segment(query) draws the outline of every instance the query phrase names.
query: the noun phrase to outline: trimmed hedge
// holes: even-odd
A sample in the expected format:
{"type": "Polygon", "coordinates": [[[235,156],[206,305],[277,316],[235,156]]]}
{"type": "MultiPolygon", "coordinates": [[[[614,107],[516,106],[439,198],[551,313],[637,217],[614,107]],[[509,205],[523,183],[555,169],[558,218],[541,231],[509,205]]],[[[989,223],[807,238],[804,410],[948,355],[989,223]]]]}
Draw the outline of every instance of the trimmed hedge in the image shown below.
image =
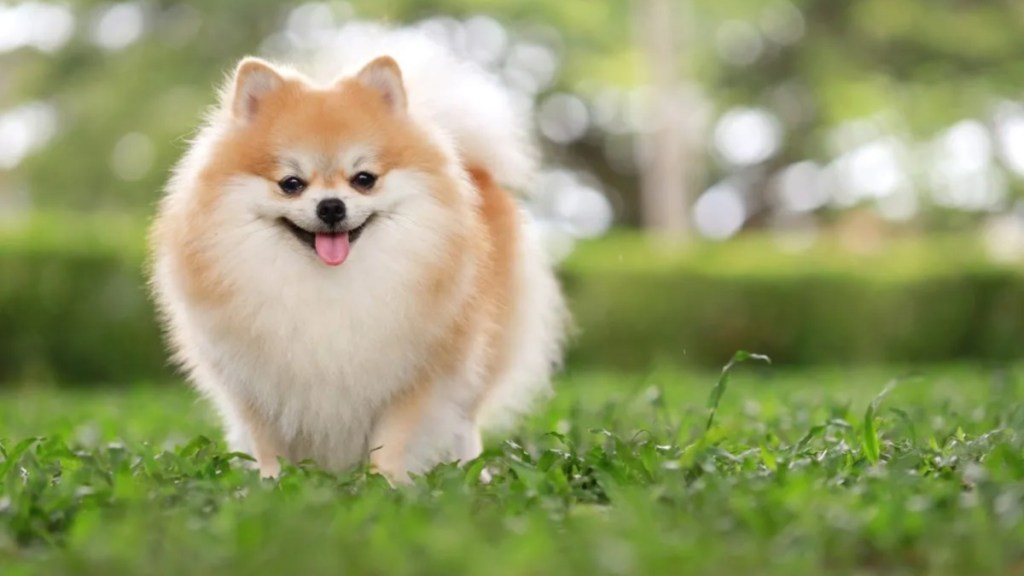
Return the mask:
{"type": "MultiPolygon", "coordinates": [[[[580,329],[569,353],[569,365],[621,369],[645,368],[656,362],[720,367],[738,348],[765,353],[781,364],[876,362],[924,362],[975,359],[1007,360],[1024,357],[1024,273],[1017,268],[989,263],[977,243],[959,238],[897,241],[877,256],[854,256],[827,240],[801,255],[781,252],[765,237],[750,237],[726,244],[698,244],[686,250],[659,251],[635,236],[618,236],[581,246],[560,271],[580,329]]],[[[0,233],[0,382],[49,381],[68,383],[161,380],[173,377],[140,273],[144,251],[141,222],[103,220],[48,223],[0,233]]]]}
{"type": "Polygon", "coordinates": [[[738,348],[767,354],[778,364],[882,362],[912,363],[963,360],[1009,360],[1024,357],[1024,274],[1019,268],[990,264],[979,244],[959,238],[910,239],[894,242],[879,255],[856,257],[828,240],[802,255],[779,252],[766,237],[754,237],[732,244],[700,246],[685,252],[657,253],[635,238],[614,239],[582,247],[561,272],[582,328],[570,357],[575,361],[636,370],[657,362],[722,366],[738,348]]]}
{"type": "Polygon", "coordinates": [[[146,380],[165,380],[173,377],[143,278],[145,221],[131,215],[120,217],[47,214],[17,228],[0,229],[0,382],[125,383],[146,380]]]}
{"type": "Polygon", "coordinates": [[[171,376],[151,305],[145,290],[137,261],[113,257],[109,254],[16,254],[0,252],[0,381],[115,382],[166,378],[171,376]]]}

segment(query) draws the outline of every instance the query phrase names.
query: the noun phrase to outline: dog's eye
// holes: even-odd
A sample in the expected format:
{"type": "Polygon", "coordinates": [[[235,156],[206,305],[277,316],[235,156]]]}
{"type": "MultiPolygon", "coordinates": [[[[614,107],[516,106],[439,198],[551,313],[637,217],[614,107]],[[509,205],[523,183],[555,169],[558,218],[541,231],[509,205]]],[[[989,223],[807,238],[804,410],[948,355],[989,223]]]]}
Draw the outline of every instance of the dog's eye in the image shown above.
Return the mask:
{"type": "Polygon", "coordinates": [[[362,171],[353,176],[350,181],[350,184],[355,188],[362,191],[368,191],[374,186],[377,181],[378,177],[370,172],[362,171]]]}
{"type": "Polygon", "coordinates": [[[288,176],[279,181],[278,184],[280,188],[285,194],[292,195],[300,193],[306,188],[307,184],[304,180],[295,176],[288,176]]]}

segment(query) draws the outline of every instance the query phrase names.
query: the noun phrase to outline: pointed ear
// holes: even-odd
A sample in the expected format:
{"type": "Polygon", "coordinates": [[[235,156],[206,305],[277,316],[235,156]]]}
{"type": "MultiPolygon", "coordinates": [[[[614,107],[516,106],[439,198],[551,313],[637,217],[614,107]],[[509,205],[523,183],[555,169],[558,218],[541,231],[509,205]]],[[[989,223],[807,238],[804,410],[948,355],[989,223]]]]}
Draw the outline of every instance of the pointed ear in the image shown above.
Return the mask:
{"type": "Polygon", "coordinates": [[[378,92],[393,112],[400,112],[406,110],[406,95],[400,68],[394,59],[389,56],[381,56],[370,62],[357,74],[356,79],[364,85],[378,92]]]}
{"type": "Polygon", "coordinates": [[[257,115],[265,98],[283,86],[284,80],[268,62],[254,57],[247,57],[241,61],[236,69],[234,79],[232,111],[235,118],[243,122],[249,122],[257,115]]]}

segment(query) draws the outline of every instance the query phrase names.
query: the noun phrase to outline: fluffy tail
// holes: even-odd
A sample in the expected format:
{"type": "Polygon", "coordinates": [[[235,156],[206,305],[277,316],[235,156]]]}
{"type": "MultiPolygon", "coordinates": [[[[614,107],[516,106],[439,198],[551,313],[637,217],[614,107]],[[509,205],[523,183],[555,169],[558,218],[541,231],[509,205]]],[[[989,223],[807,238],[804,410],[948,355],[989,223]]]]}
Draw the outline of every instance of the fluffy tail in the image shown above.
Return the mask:
{"type": "Polygon", "coordinates": [[[536,172],[536,151],[525,110],[516,106],[508,91],[498,79],[473,63],[459,59],[447,48],[416,29],[392,29],[376,24],[355,23],[344,26],[329,45],[314,56],[310,76],[329,83],[341,75],[351,75],[377,56],[388,55],[395,59],[401,68],[409,101],[409,111],[419,124],[430,130],[457,154],[464,166],[480,167],[488,172],[502,185],[519,190],[528,189],[536,172]]]}

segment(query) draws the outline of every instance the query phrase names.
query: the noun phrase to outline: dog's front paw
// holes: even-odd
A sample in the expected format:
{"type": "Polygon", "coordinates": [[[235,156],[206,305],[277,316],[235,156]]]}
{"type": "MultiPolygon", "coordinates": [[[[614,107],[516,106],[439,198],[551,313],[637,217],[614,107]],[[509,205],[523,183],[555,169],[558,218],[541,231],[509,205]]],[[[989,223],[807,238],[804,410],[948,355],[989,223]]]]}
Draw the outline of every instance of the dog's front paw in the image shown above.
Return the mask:
{"type": "Polygon", "coordinates": [[[370,472],[384,477],[392,488],[396,488],[400,486],[407,486],[412,484],[412,479],[406,470],[402,467],[382,467],[374,463],[370,468],[370,472]]]}
{"type": "Polygon", "coordinates": [[[275,479],[280,475],[281,469],[280,464],[277,459],[256,461],[256,466],[262,479],[275,479]]]}
{"type": "Polygon", "coordinates": [[[393,488],[401,485],[403,486],[413,483],[401,458],[382,449],[379,449],[372,452],[370,456],[370,472],[376,474],[383,476],[393,488]]]}

